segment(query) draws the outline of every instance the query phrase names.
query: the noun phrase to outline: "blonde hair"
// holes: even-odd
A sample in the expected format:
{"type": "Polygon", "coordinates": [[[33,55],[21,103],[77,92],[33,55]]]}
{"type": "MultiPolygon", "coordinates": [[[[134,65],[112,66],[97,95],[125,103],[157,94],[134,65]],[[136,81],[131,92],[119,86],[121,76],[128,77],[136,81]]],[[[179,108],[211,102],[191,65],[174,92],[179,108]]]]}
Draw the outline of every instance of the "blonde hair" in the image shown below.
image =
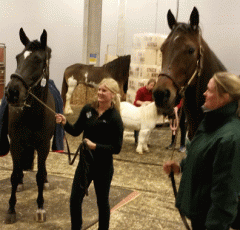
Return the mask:
{"type": "Polygon", "coordinates": [[[224,93],[228,93],[233,101],[239,100],[240,98],[240,80],[239,76],[236,75],[228,72],[219,72],[214,74],[213,78],[215,81],[216,89],[220,96],[224,94],[224,93]]]}
{"type": "Polygon", "coordinates": [[[118,111],[120,114],[120,95],[119,93],[120,91],[118,83],[112,78],[105,78],[99,83],[99,87],[101,85],[105,85],[115,96],[114,95],[113,101],[112,101],[115,107],[118,111]]]}
{"type": "Polygon", "coordinates": [[[232,74],[228,72],[219,72],[214,74],[213,78],[215,81],[216,89],[220,96],[224,94],[224,93],[228,93],[229,94],[232,101],[238,101],[238,108],[236,113],[239,118],[240,118],[240,79],[238,75],[232,74]]]}

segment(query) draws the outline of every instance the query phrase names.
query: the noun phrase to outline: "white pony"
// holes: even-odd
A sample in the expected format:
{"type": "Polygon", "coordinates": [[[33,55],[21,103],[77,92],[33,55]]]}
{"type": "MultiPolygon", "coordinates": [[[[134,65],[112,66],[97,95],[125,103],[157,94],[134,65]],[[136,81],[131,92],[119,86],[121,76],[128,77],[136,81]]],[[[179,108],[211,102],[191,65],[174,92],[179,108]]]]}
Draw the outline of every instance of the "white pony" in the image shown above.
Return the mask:
{"type": "Polygon", "coordinates": [[[149,150],[147,144],[150,135],[152,131],[155,127],[159,118],[160,114],[159,116],[157,112],[157,106],[156,108],[155,102],[153,102],[145,106],[137,107],[132,104],[128,102],[121,102],[120,105],[121,112],[121,116],[123,121],[124,127],[131,130],[139,130],[138,145],[135,151],[139,153],[139,154],[143,154],[143,151],[149,152],[149,150]]]}

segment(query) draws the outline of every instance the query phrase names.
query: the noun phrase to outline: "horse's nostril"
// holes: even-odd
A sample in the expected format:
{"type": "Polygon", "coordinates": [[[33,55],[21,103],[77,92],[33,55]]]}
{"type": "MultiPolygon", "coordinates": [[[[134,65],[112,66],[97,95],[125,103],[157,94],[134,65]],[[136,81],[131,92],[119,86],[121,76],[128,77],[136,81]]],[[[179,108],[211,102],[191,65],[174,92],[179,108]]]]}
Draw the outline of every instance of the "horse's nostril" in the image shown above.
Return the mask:
{"type": "Polygon", "coordinates": [[[166,89],[167,90],[155,90],[153,94],[154,98],[157,103],[162,104],[167,103],[170,97],[170,91],[166,89]]]}
{"type": "Polygon", "coordinates": [[[164,101],[167,102],[169,101],[170,95],[170,91],[168,90],[164,90],[164,101]]]}
{"type": "Polygon", "coordinates": [[[19,91],[15,89],[8,88],[8,90],[6,90],[5,95],[8,101],[12,103],[17,102],[19,99],[19,91]]]}
{"type": "Polygon", "coordinates": [[[169,106],[170,94],[171,96],[170,90],[166,89],[162,90],[156,90],[153,92],[153,96],[155,101],[156,106],[160,108],[168,108],[169,106]]]}

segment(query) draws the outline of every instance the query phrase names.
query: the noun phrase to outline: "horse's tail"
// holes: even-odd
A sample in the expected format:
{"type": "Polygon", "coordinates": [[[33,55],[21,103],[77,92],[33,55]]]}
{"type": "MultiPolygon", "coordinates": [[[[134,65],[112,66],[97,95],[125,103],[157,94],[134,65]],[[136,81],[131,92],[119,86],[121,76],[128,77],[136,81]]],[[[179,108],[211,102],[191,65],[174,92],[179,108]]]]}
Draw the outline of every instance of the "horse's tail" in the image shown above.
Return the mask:
{"type": "Polygon", "coordinates": [[[21,156],[21,168],[25,171],[33,170],[34,164],[34,148],[30,146],[26,148],[23,152],[21,156]]]}
{"type": "Polygon", "coordinates": [[[66,96],[68,89],[68,85],[66,81],[65,71],[64,73],[62,85],[61,95],[63,102],[63,106],[65,106],[66,100],[66,96]]]}

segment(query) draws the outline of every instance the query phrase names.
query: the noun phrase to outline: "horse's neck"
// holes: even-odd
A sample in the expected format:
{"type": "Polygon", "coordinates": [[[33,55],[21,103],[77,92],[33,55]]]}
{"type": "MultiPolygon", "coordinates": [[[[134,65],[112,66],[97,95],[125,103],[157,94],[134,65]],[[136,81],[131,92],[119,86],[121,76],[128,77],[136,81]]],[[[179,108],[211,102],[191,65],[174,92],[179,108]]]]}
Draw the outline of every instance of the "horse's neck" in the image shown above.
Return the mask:
{"type": "Polygon", "coordinates": [[[208,79],[210,79],[213,75],[215,73],[221,71],[225,71],[227,70],[225,66],[224,66],[220,60],[216,55],[209,47],[207,43],[202,39],[203,51],[203,69],[206,70],[205,73],[205,75],[209,75],[208,79]]]}
{"type": "Polygon", "coordinates": [[[222,71],[226,71],[226,69],[225,67],[218,58],[213,51],[212,51],[204,40],[202,40],[203,49],[202,66],[201,75],[198,77],[196,87],[196,101],[202,103],[197,107],[201,107],[203,102],[205,101],[203,94],[206,90],[207,89],[207,85],[209,81],[216,72],[222,71]]]}
{"type": "Polygon", "coordinates": [[[43,89],[41,86],[38,86],[31,91],[31,93],[35,96],[29,95],[29,96],[26,102],[31,106],[33,112],[34,111],[38,111],[45,108],[43,107],[45,106],[41,105],[41,103],[42,101],[44,103],[47,104],[48,98],[48,81],[46,85],[43,89]],[[41,101],[40,103],[39,101],[41,101]]]}
{"type": "Polygon", "coordinates": [[[216,72],[222,71],[226,71],[225,67],[218,58],[215,54],[208,46],[204,40],[202,40],[203,50],[202,65],[201,74],[200,76],[196,76],[196,81],[194,85],[189,87],[186,91],[185,95],[186,99],[185,104],[187,120],[188,120],[192,127],[189,130],[189,131],[191,138],[192,138],[198,127],[198,126],[203,118],[203,113],[201,107],[204,103],[205,99],[203,95],[207,88],[207,85],[209,81],[216,72]]]}
{"type": "Polygon", "coordinates": [[[45,87],[41,87],[40,85],[40,87],[36,89],[37,90],[33,92],[39,99],[45,103],[47,102],[48,93],[48,89],[49,87],[48,82],[47,82],[45,87]]]}

